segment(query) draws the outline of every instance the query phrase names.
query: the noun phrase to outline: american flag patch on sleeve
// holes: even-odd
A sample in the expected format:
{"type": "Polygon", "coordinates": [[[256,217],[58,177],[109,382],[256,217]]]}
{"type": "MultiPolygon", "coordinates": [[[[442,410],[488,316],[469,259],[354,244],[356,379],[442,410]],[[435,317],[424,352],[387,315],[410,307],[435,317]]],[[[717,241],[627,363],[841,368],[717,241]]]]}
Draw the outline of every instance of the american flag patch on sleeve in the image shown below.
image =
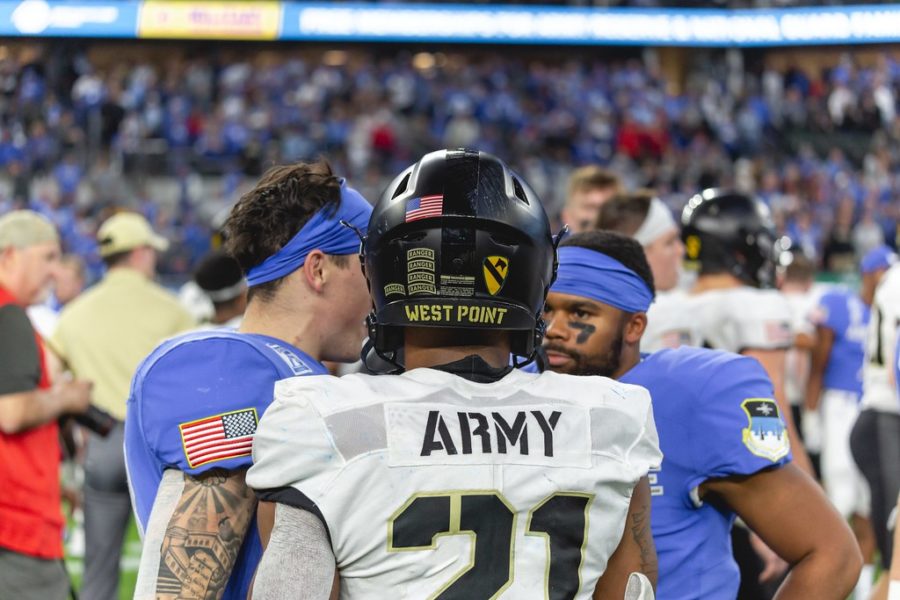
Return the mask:
{"type": "Polygon", "coordinates": [[[233,458],[251,455],[253,436],[257,429],[258,419],[255,407],[220,414],[181,424],[179,426],[185,454],[191,469],[208,463],[233,458]]]}

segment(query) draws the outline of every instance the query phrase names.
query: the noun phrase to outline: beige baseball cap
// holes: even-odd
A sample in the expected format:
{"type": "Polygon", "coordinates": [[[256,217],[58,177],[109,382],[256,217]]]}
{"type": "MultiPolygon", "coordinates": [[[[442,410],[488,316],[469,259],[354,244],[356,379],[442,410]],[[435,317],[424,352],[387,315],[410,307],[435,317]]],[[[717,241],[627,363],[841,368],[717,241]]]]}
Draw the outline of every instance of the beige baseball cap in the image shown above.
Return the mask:
{"type": "Polygon", "coordinates": [[[0,250],[10,247],[23,248],[47,242],[59,242],[59,236],[55,226],[48,218],[36,212],[29,210],[16,210],[0,216],[0,250]]]}
{"type": "Polygon", "coordinates": [[[150,246],[161,252],[167,250],[169,246],[169,241],[154,232],[149,222],[142,215],[132,212],[123,212],[115,215],[106,220],[99,228],[97,236],[101,256],[104,257],[134,249],[143,246],[150,246]]]}

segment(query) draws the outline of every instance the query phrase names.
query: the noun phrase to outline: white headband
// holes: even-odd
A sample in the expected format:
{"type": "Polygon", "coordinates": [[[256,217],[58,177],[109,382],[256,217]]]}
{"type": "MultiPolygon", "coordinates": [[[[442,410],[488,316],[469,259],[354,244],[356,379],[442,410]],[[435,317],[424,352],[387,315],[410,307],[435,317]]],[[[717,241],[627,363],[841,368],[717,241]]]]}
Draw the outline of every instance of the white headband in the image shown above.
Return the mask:
{"type": "Polygon", "coordinates": [[[653,198],[650,203],[647,216],[642,224],[632,237],[643,246],[646,247],[674,228],[677,230],[677,225],[668,207],[659,198],[653,198]]]}
{"type": "Polygon", "coordinates": [[[231,286],[230,286],[216,290],[206,290],[201,288],[204,294],[213,302],[227,302],[236,298],[246,289],[247,285],[246,280],[242,278],[239,282],[231,286]]]}

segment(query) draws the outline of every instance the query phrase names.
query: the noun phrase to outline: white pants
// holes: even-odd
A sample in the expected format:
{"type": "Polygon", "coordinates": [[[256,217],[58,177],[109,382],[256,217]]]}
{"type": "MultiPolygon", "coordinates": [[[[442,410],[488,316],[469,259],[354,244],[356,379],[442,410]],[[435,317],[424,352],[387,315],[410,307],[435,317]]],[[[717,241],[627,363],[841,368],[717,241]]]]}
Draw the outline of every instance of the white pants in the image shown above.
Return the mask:
{"type": "Polygon", "coordinates": [[[853,393],[840,390],[828,389],[822,395],[821,410],[823,434],[821,460],[821,467],[823,484],[828,497],[839,512],[846,518],[854,514],[868,517],[870,509],[870,494],[868,485],[854,462],[850,449],[850,434],[859,413],[858,396],[853,393]]]}

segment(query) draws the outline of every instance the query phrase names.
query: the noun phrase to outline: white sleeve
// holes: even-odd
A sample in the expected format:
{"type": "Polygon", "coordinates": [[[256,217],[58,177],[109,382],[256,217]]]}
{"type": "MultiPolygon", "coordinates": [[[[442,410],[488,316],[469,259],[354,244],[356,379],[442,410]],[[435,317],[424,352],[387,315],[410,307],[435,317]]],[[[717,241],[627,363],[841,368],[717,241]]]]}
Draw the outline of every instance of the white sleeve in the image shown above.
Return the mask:
{"type": "Polygon", "coordinates": [[[252,596],[255,600],[329,600],[332,588],[336,565],[326,530],[320,519],[305,510],[277,503],[275,511],[275,524],[269,541],[257,570],[253,585],[252,596]]]}
{"type": "Polygon", "coordinates": [[[735,351],[740,352],[747,349],[766,350],[788,349],[793,343],[792,313],[786,299],[778,292],[773,290],[755,291],[756,293],[736,297],[739,301],[731,309],[735,335],[735,351]]]}
{"type": "Polygon", "coordinates": [[[652,409],[649,392],[643,388],[638,388],[647,398],[646,403],[647,409],[637,437],[628,452],[627,459],[634,469],[637,478],[643,477],[651,470],[660,468],[663,456],[660,447],[659,438],[652,409]]]}
{"type": "Polygon", "coordinates": [[[267,490],[280,490],[284,488],[294,488],[314,502],[319,498],[327,483],[344,465],[343,458],[334,446],[323,417],[310,399],[315,395],[326,394],[324,388],[313,381],[315,377],[299,377],[277,382],[275,388],[275,398],[260,420],[253,442],[253,465],[247,473],[247,484],[256,491],[261,499],[267,499],[267,490]]]}
{"type": "Polygon", "coordinates": [[[177,469],[166,469],[163,474],[152,509],[143,538],[142,550],[134,596],[135,600],[155,600],[157,593],[156,587],[161,559],[161,549],[167,528],[182,495],[185,485],[185,474],[177,469]]]}

